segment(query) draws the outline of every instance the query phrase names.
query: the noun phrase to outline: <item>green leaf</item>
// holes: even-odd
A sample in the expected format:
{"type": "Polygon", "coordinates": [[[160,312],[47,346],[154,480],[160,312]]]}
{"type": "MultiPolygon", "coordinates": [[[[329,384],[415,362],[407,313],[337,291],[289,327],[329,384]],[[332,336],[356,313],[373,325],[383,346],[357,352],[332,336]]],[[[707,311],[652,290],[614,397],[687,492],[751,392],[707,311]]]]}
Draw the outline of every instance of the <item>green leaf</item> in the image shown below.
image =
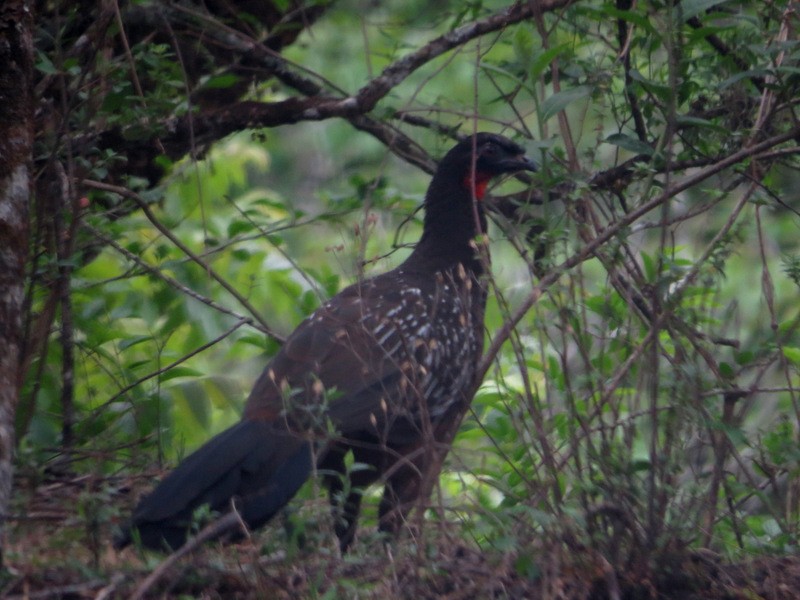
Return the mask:
{"type": "Polygon", "coordinates": [[[199,379],[190,379],[170,388],[176,411],[176,422],[189,416],[193,421],[194,426],[189,426],[189,430],[198,427],[204,432],[208,432],[211,421],[211,404],[207,395],[199,379]]]}
{"type": "Polygon", "coordinates": [[[512,39],[513,48],[517,59],[521,64],[527,66],[531,61],[533,54],[533,36],[527,27],[523,26],[517,27],[512,39]]]}
{"type": "Polygon", "coordinates": [[[541,106],[541,117],[543,121],[547,121],[575,101],[583,99],[589,96],[592,90],[589,86],[579,86],[574,88],[562,91],[552,95],[545,100],[541,106]]]}
{"type": "Polygon", "coordinates": [[[748,442],[747,437],[741,427],[728,425],[720,421],[718,424],[720,430],[724,432],[728,439],[737,446],[746,445],[748,442]]]}
{"type": "Polygon", "coordinates": [[[247,334],[238,339],[237,342],[254,346],[260,350],[264,350],[265,346],[265,336],[261,334],[247,334]]]}
{"type": "Polygon", "coordinates": [[[737,73],[723,81],[717,86],[718,90],[723,90],[743,79],[749,79],[759,77],[763,77],[767,75],[768,71],[764,69],[752,69],[737,73]]]}
{"type": "Polygon", "coordinates": [[[227,74],[223,74],[211,77],[204,83],[203,87],[207,89],[221,89],[230,88],[241,80],[241,78],[234,74],[229,73],[227,74]]]}
{"type": "Polygon", "coordinates": [[[731,380],[735,377],[735,372],[731,365],[727,362],[723,361],[719,363],[720,374],[727,380],[731,380]]]}
{"type": "Polygon", "coordinates": [[[174,161],[166,155],[159,155],[154,158],[154,163],[166,172],[170,170],[174,166],[174,161]]]}
{"type": "Polygon", "coordinates": [[[643,154],[647,156],[652,156],[654,153],[654,149],[649,145],[637,139],[627,135],[619,133],[608,136],[605,141],[607,143],[612,144],[636,154],[643,154]]]}
{"type": "Polygon", "coordinates": [[[588,309],[597,314],[603,316],[607,313],[607,308],[608,304],[607,299],[603,296],[598,295],[595,295],[588,297],[584,300],[584,304],[588,309]]]}
{"type": "Polygon", "coordinates": [[[179,366],[168,370],[159,377],[162,382],[181,377],[198,377],[202,375],[201,371],[187,367],[179,366]]]}
{"type": "Polygon", "coordinates": [[[229,224],[227,233],[229,238],[235,238],[238,234],[250,232],[254,229],[254,225],[248,221],[238,220],[232,222],[229,224]]]}
{"type": "Polygon", "coordinates": [[[37,56],[36,69],[45,74],[49,75],[53,75],[58,73],[58,71],[48,56],[43,52],[37,50],[37,56]]]}
{"type": "Polygon", "coordinates": [[[628,10],[621,10],[611,6],[607,5],[603,7],[603,13],[609,16],[629,22],[652,34],[659,35],[659,31],[655,28],[647,16],[628,10]]]}
{"type": "Polygon", "coordinates": [[[635,69],[632,69],[630,73],[631,79],[641,84],[644,88],[657,96],[662,100],[667,101],[673,93],[673,91],[668,85],[646,78],[642,73],[635,69]]]}
{"type": "Polygon", "coordinates": [[[529,73],[531,80],[535,80],[539,78],[542,73],[551,63],[556,58],[567,50],[570,46],[569,44],[565,43],[546,50],[536,55],[529,67],[529,73]]]}
{"type": "Polygon", "coordinates": [[[728,0],[683,0],[679,6],[679,14],[684,20],[688,20],[701,14],[713,7],[717,5],[722,4],[728,0]]]}
{"type": "Polygon", "coordinates": [[[152,336],[146,335],[141,335],[137,336],[131,337],[120,342],[119,347],[121,351],[144,342],[150,341],[153,339],[152,336]]]}
{"type": "Polygon", "coordinates": [[[784,356],[794,365],[800,365],[800,348],[788,346],[783,346],[782,348],[784,356]]]}
{"type": "Polygon", "coordinates": [[[708,120],[700,118],[683,115],[677,117],[676,121],[679,126],[687,127],[687,126],[708,128],[718,132],[722,132],[729,131],[724,128],[708,120]]]}
{"type": "Polygon", "coordinates": [[[651,283],[655,282],[658,275],[656,261],[648,254],[642,251],[640,255],[641,257],[643,266],[646,280],[651,283]]]}

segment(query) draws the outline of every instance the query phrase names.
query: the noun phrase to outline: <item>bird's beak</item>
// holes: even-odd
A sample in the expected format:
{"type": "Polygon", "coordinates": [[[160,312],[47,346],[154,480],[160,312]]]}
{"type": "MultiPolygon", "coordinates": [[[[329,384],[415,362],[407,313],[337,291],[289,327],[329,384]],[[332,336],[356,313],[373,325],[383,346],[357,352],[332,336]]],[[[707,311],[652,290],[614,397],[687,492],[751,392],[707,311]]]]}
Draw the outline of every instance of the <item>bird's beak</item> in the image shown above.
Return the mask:
{"type": "Polygon", "coordinates": [[[500,161],[499,166],[506,172],[512,172],[524,170],[531,171],[538,171],[534,161],[525,155],[520,155],[512,157],[500,161]]]}

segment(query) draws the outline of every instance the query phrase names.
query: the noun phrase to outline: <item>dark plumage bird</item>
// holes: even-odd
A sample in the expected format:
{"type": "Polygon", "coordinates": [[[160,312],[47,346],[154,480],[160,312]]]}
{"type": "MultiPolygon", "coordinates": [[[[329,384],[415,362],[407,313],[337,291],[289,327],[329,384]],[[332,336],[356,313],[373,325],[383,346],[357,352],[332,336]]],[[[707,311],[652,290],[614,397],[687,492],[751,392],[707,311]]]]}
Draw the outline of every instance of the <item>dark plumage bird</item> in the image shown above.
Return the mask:
{"type": "MultiPolygon", "coordinates": [[[[130,523],[144,546],[156,549],[177,548],[185,543],[195,508],[205,504],[222,513],[230,513],[232,502],[242,519],[251,529],[263,525],[281,509],[311,475],[314,465],[324,474],[335,516],[335,530],[344,551],[353,539],[363,488],[380,480],[385,487],[379,510],[379,528],[395,533],[420,493],[425,477],[433,477],[434,445],[463,413],[476,387],[476,367],[482,351],[486,288],[484,275],[488,257],[478,251],[475,238],[487,229],[481,200],[491,177],[534,167],[519,145],[499,135],[480,133],[458,143],[440,162],[426,195],[423,236],[410,256],[396,269],[348,287],[320,307],[295,330],[257,380],[248,399],[241,422],[210,440],[169,474],[135,509],[130,523]],[[347,452],[369,468],[347,471],[344,463],[347,452]],[[350,477],[349,494],[343,498],[344,477],[350,477]]],[[[129,529],[117,541],[118,548],[132,541],[129,529]]],[[[232,526],[239,518],[228,516],[232,526]]]]}

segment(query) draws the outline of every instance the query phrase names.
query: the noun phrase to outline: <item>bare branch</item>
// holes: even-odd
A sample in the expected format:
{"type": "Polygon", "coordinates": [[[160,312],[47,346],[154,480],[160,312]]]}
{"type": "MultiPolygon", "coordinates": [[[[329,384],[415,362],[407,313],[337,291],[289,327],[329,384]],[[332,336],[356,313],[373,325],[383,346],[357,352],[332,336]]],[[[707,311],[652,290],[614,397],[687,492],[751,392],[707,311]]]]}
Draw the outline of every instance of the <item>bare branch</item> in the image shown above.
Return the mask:
{"type": "Polygon", "coordinates": [[[358,108],[365,112],[372,109],[386,94],[419,68],[440,55],[488,33],[494,32],[543,12],[550,12],[567,6],[575,0],[544,0],[540,2],[521,2],[499,11],[486,18],[466,24],[433,40],[418,50],[387,67],[381,74],[359,90],[355,96],[358,108]]]}
{"type": "Polygon", "coordinates": [[[128,157],[127,172],[146,175],[154,184],[162,172],[152,164],[153,158],[165,152],[172,159],[180,158],[189,151],[192,138],[202,147],[235,132],[250,129],[266,128],[306,121],[317,121],[335,118],[349,119],[357,128],[368,131],[381,139],[390,138],[397,142],[389,147],[413,163],[427,169],[431,168],[429,161],[418,152],[404,151],[411,146],[410,140],[389,132],[376,121],[365,121],[366,115],[393,89],[418,69],[445,53],[483,35],[494,32],[529,18],[534,14],[561,9],[571,4],[573,0],[548,0],[537,3],[518,3],[482,19],[474,21],[436,38],[421,48],[390,65],[378,76],[365,85],[354,95],[343,97],[325,95],[320,85],[293,72],[285,60],[257,43],[227,31],[228,38],[241,50],[247,50],[250,56],[294,88],[302,91],[307,97],[294,97],[275,102],[244,101],[203,113],[171,118],[161,123],[154,138],[136,142],[117,129],[107,131],[100,135],[100,146],[106,148],[124,148],[128,157]]]}
{"type": "Polygon", "coordinates": [[[83,184],[91,188],[121,195],[133,200],[139,207],[151,223],[168,239],[188,257],[194,262],[200,266],[244,307],[248,310],[253,318],[260,323],[264,331],[269,335],[281,343],[285,338],[272,329],[256,308],[225,279],[214,271],[209,264],[196,254],[182,242],[165,226],[155,216],[150,209],[147,202],[136,193],[126,188],[90,180],[83,180],[83,184]]]}
{"type": "Polygon", "coordinates": [[[477,381],[482,381],[495,357],[511,332],[524,317],[545,291],[565,273],[579,264],[592,257],[600,247],[623,229],[676,195],[698,184],[721,171],[749,158],[756,158],[761,154],[800,135],[800,127],[796,127],[788,131],[738,151],[712,165],[699,170],[676,183],[656,197],[633,210],[601,231],[579,251],[550,271],[533,289],[529,295],[496,333],[482,359],[478,369],[477,381]]]}

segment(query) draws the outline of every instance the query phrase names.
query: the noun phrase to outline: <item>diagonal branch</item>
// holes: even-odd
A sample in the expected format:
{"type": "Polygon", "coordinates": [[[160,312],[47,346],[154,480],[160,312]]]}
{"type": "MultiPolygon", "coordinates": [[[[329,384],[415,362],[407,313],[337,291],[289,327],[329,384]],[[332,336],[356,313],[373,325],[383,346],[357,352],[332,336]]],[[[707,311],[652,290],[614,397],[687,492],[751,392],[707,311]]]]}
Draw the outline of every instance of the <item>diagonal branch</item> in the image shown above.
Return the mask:
{"type": "Polygon", "coordinates": [[[476,38],[530,18],[534,15],[566,7],[575,0],[543,0],[539,2],[521,2],[499,11],[483,19],[468,23],[436,38],[421,48],[386,67],[380,75],[361,88],[355,96],[359,108],[365,112],[371,109],[394,88],[420,67],[441,55],[476,38]]]}
{"type": "MultiPolygon", "coordinates": [[[[259,60],[266,70],[306,96],[289,98],[274,102],[243,101],[204,113],[169,118],[163,121],[151,139],[138,140],[119,129],[108,130],[100,135],[99,145],[103,148],[125,148],[128,159],[127,169],[131,174],[146,175],[153,184],[160,178],[161,172],[153,163],[154,157],[164,153],[172,159],[180,158],[189,151],[190,131],[194,134],[194,142],[202,146],[241,130],[273,127],[305,121],[315,121],[337,118],[349,119],[357,128],[367,131],[385,141],[386,137],[400,140],[375,120],[365,121],[368,113],[393,89],[421,67],[447,52],[483,35],[497,31],[541,13],[566,7],[575,0],[544,0],[540,2],[517,3],[479,20],[468,23],[432,40],[422,47],[386,67],[381,74],[362,87],[353,95],[343,97],[323,93],[323,86],[292,71],[288,62],[282,57],[259,44],[231,31],[220,32],[241,51],[247,51],[249,59],[259,60]]],[[[407,138],[391,149],[416,165],[426,169],[432,168],[429,159],[418,151],[406,152],[412,142],[407,138]]]]}
{"type": "Polygon", "coordinates": [[[99,190],[118,194],[134,201],[139,207],[150,222],[168,239],[188,257],[202,268],[243,306],[261,326],[267,335],[282,343],[285,338],[276,332],[260,314],[258,310],[226,280],[212,269],[210,265],[179,240],[166,226],[157,219],[150,209],[146,201],[133,191],[123,187],[85,179],[81,182],[88,187],[99,190]]]}
{"type": "Polygon", "coordinates": [[[489,369],[495,357],[514,329],[547,289],[552,285],[567,271],[594,256],[598,249],[621,231],[643,216],[661,205],[670,198],[702,182],[725,169],[745,160],[755,158],[779,145],[796,138],[800,133],[800,127],[795,127],[788,131],[742,149],[722,159],[715,163],[697,171],[671,186],[662,193],[627,213],[620,219],[601,231],[579,251],[554,268],[534,287],[529,295],[495,334],[478,367],[476,381],[482,381],[489,369]]]}

